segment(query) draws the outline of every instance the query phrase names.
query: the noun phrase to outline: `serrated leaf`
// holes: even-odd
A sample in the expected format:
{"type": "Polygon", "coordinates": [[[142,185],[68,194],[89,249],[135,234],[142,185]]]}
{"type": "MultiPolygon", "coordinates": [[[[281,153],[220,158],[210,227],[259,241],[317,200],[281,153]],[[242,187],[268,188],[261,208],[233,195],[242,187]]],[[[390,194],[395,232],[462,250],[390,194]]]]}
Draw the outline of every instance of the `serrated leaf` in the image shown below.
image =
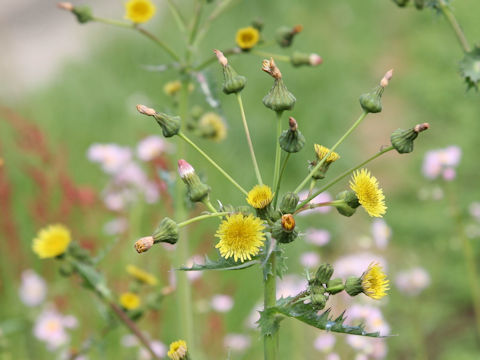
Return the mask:
{"type": "Polygon", "coordinates": [[[247,268],[260,263],[260,261],[257,257],[253,257],[251,261],[241,262],[239,261],[235,262],[233,258],[226,259],[222,257],[216,260],[212,261],[205,255],[205,264],[197,264],[195,263],[190,267],[183,266],[175,270],[186,271],[194,271],[217,270],[238,270],[247,268]]]}
{"type": "Polygon", "coordinates": [[[476,88],[478,91],[478,85],[480,81],[480,47],[476,47],[470,52],[466,53],[464,58],[461,61],[459,65],[460,67],[460,72],[462,76],[466,82],[469,88],[476,88]]]}
{"type": "Polygon", "coordinates": [[[292,303],[293,297],[279,299],[276,306],[268,309],[262,312],[259,324],[262,330],[262,335],[271,334],[278,330],[278,323],[275,319],[278,315],[293,318],[312,326],[322,330],[340,333],[371,337],[383,337],[377,332],[366,332],[364,326],[349,326],[344,324],[345,318],[345,311],[335,319],[331,316],[331,309],[326,310],[320,314],[309,304],[305,304],[301,302],[297,303],[292,303]]]}
{"type": "Polygon", "coordinates": [[[283,316],[279,316],[273,307],[268,309],[260,312],[260,318],[257,322],[263,336],[268,335],[272,335],[276,333],[279,329],[280,323],[284,318],[283,316]]]}

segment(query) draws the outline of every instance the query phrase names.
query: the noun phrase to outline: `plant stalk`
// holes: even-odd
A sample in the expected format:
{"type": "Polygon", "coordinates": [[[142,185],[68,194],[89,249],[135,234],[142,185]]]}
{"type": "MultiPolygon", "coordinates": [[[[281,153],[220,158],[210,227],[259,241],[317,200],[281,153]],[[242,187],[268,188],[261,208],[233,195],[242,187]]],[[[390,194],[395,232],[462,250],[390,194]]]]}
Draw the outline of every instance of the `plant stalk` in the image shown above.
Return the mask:
{"type": "MultiPolygon", "coordinates": [[[[270,262],[271,268],[272,273],[268,275],[265,281],[264,286],[264,310],[265,310],[276,305],[276,255],[275,251],[273,251],[268,261],[270,262]]],[[[278,330],[272,335],[264,335],[264,360],[277,360],[278,352],[278,330]]]]}
{"type": "Polygon", "coordinates": [[[443,0],[438,0],[437,3],[439,8],[449,23],[453,30],[461,46],[465,52],[470,52],[471,48],[469,42],[468,42],[464,33],[453,12],[451,10],[448,4],[443,0]]]}
{"type": "Polygon", "coordinates": [[[275,164],[274,167],[273,186],[274,190],[277,186],[277,182],[278,182],[280,167],[281,155],[281,150],[280,146],[279,139],[280,138],[282,129],[281,120],[282,111],[278,111],[277,113],[276,111],[277,117],[277,132],[275,140],[276,144],[275,164]]]}

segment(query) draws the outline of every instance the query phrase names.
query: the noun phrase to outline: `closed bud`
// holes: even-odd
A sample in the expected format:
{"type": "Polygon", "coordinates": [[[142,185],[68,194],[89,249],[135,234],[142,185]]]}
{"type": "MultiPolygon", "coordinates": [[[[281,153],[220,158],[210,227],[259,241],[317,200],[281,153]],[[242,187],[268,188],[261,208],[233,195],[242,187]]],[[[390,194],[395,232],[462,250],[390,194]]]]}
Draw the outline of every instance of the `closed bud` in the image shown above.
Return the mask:
{"type": "Polygon", "coordinates": [[[136,106],[138,112],[144,115],[153,116],[162,129],[162,132],[165,137],[171,137],[178,134],[180,130],[181,125],[181,121],[180,117],[176,116],[172,116],[162,113],[158,113],[152,108],[150,108],[144,105],[140,104],[136,106]]]}
{"type": "Polygon", "coordinates": [[[296,193],[292,192],[287,192],[283,197],[280,204],[280,209],[281,213],[286,214],[294,213],[298,204],[299,200],[299,196],[296,193]]]}
{"type": "Polygon", "coordinates": [[[412,128],[407,130],[398,129],[393,132],[391,136],[391,142],[392,146],[396,149],[398,153],[403,154],[412,152],[414,148],[414,141],[418,136],[419,133],[428,129],[430,124],[424,122],[423,124],[419,124],[412,128]]]}
{"type": "Polygon", "coordinates": [[[289,243],[294,241],[298,236],[298,234],[294,227],[295,223],[292,215],[288,214],[287,216],[291,216],[291,220],[293,220],[293,228],[290,220],[284,220],[285,215],[280,219],[276,221],[272,227],[272,235],[278,242],[283,243],[289,243]],[[284,221],[289,229],[291,230],[284,229],[284,221]]]}
{"type": "Polygon", "coordinates": [[[275,79],[273,87],[270,90],[268,94],[264,97],[262,101],[265,106],[277,112],[280,112],[286,110],[291,110],[296,102],[296,99],[294,95],[290,93],[283,82],[281,73],[275,63],[272,57],[270,60],[264,60],[262,64],[262,70],[268,73],[275,79]]]}
{"type": "Polygon", "coordinates": [[[318,310],[321,310],[326,306],[327,298],[324,294],[318,293],[314,294],[311,294],[310,296],[310,300],[313,307],[318,310]]]}
{"type": "Polygon", "coordinates": [[[311,54],[303,53],[296,51],[291,55],[290,60],[291,64],[296,67],[307,65],[305,66],[316,66],[320,65],[323,61],[322,57],[317,54],[311,54]]]}
{"type": "Polygon", "coordinates": [[[153,246],[154,242],[154,240],[152,236],[147,236],[149,237],[145,237],[141,238],[135,242],[134,246],[135,250],[139,253],[142,253],[147,251],[153,246]]]}
{"type": "Polygon", "coordinates": [[[367,93],[361,95],[359,100],[363,110],[369,113],[378,113],[382,111],[382,106],[381,99],[384,89],[385,88],[381,86],[379,86],[371,92],[367,93]]]}
{"type": "Polygon", "coordinates": [[[289,129],[283,131],[279,139],[280,147],[286,152],[291,153],[295,153],[300,151],[304,147],[306,139],[298,129],[298,125],[296,121],[293,117],[289,117],[289,129]]]}
{"type": "Polygon", "coordinates": [[[327,286],[326,291],[331,294],[333,295],[338,293],[344,290],[345,288],[342,279],[338,278],[334,278],[336,279],[332,279],[327,282],[327,286]]]}
{"type": "Polygon", "coordinates": [[[345,203],[349,206],[355,209],[360,206],[360,204],[357,196],[354,191],[350,190],[346,190],[344,191],[339,193],[336,197],[337,200],[344,200],[345,203]]]}
{"type": "Polygon", "coordinates": [[[166,217],[160,223],[157,227],[152,235],[154,243],[158,243],[163,242],[167,243],[174,244],[178,241],[178,235],[179,229],[177,223],[170,218],[166,217]]]}
{"type": "Polygon", "coordinates": [[[259,18],[252,21],[251,26],[256,29],[260,32],[261,32],[264,26],[264,23],[262,19],[259,18]]]}
{"type": "Polygon", "coordinates": [[[186,160],[180,159],[178,162],[178,171],[181,178],[187,186],[188,193],[189,199],[193,202],[200,202],[207,198],[210,191],[210,187],[202,182],[196,173],[194,169],[186,160]]]}
{"type": "Polygon", "coordinates": [[[220,64],[222,64],[224,77],[223,92],[227,94],[237,93],[241,91],[245,86],[246,82],[246,78],[240,75],[228,64],[228,60],[220,50],[214,50],[215,53],[220,64]]]}
{"type": "Polygon", "coordinates": [[[315,282],[321,284],[327,284],[331,278],[333,274],[334,270],[333,266],[329,264],[322,264],[317,270],[315,274],[315,282]]]}
{"type": "Polygon", "coordinates": [[[292,28],[286,27],[284,26],[277,29],[275,35],[275,39],[279,46],[284,47],[288,47],[292,45],[293,40],[295,36],[303,30],[303,26],[301,25],[297,25],[292,28]]]}
{"type": "Polygon", "coordinates": [[[62,262],[62,263],[59,269],[60,274],[65,277],[68,277],[73,274],[74,270],[74,269],[73,265],[69,262],[62,262]]]}
{"type": "Polygon", "coordinates": [[[355,296],[363,292],[362,281],[362,279],[354,276],[349,276],[351,277],[348,277],[345,283],[345,290],[351,297],[355,296]]]}
{"type": "Polygon", "coordinates": [[[89,22],[94,20],[94,17],[93,17],[91,8],[87,6],[75,6],[72,11],[72,12],[76,17],[78,22],[82,24],[89,22]]]}

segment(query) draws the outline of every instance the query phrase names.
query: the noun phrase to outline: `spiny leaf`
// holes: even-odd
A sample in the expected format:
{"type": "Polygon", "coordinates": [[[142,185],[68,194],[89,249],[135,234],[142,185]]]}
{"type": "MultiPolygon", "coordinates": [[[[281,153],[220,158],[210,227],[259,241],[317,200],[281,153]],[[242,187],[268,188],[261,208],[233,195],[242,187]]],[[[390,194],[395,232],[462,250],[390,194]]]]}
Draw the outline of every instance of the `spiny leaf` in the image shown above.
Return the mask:
{"type": "Polygon", "coordinates": [[[181,271],[193,271],[216,270],[237,270],[247,268],[260,263],[260,261],[257,257],[253,257],[252,260],[244,262],[243,263],[239,261],[235,262],[233,258],[226,259],[222,257],[214,261],[210,260],[206,255],[204,264],[198,264],[194,263],[191,267],[183,266],[177,269],[181,271]]]}
{"type": "Polygon", "coordinates": [[[469,89],[474,88],[478,90],[478,85],[480,82],[480,47],[475,47],[472,51],[465,54],[465,56],[460,63],[460,72],[467,84],[469,89]]]}
{"type": "Polygon", "coordinates": [[[276,314],[275,308],[270,308],[260,312],[260,318],[257,322],[260,328],[263,335],[272,335],[276,333],[279,329],[279,322],[285,318],[276,314]]]}

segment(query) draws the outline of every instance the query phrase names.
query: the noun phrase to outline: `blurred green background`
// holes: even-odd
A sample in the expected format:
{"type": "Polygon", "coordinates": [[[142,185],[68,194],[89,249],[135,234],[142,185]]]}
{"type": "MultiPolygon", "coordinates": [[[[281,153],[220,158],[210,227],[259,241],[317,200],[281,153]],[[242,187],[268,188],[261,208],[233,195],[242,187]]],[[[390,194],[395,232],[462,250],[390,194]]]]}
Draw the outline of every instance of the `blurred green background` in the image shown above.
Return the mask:
{"type": "MultiPolygon", "coordinates": [[[[296,68],[279,62],[287,86],[298,100],[290,115],[295,117],[308,140],[305,149],[290,160],[282,189],[295,188],[306,172],[306,161],[312,158],[314,142],[331,146],[360,114],[358,95],[370,90],[390,67],[395,69],[394,78],[383,96],[383,112],[370,116],[338,150],[343,158],[329,171],[335,175],[374,154],[383,145],[388,145],[390,133],[399,127],[405,128],[428,121],[432,128],[417,140],[412,155],[388,154],[369,166],[383,187],[389,208],[385,219],[394,232],[388,248],[381,255],[389,261],[389,273],[418,265],[428,270],[433,284],[417,297],[407,297],[394,288],[381,308],[394,336],[387,339],[388,359],[476,359],[480,354],[465,263],[448,197],[437,201],[419,201],[418,190],[435,186],[420,173],[425,151],[454,144],[461,146],[463,154],[456,181],[443,186],[445,194],[456,197],[466,218],[469,203],[480,200],[477,151],[480,128],[480,94],[467,90],[458,73],[457,64],[463,53],[444,18],[429,10],[398,9],[392,1],[280,1],[270,2],[241,1],[214,24],[199,50],[198,62],[211,55],[211,49],[233,47],[236,30],[259,18],[265,22],[263,36],[271,39],[277,26],[302,24],[305,30],[295,39],[293,48],[271,51],[288,54],[295,50],[320,53],[325,62],[318,68],[296,68]]],[[[71,37],[67,43],[75,55],[58,54],[53,71],[46,62],[37,62],[35,52],[21,59],[29,71],[50,73],[37,82],[23,86],[23,76],[10,71],[0,86],[0,156],[4,158],[3,170],[9,185],[9,195],[0,199],[4,221],[7,209],[20,241],[13,243],[3,226],[0,252],[1,286],[0,323],[15,328],[1,339],[4,359],[51,359],[48,350],[31,336],[26,307],[17,299],[21,270],[31,267],[48,280],[50,300],[79,319],[79,327],[73,334],[72,345],[78,347],[90,334],[98,335],[105,321],[94,297],[71,279],[60,277],[55,261],[39,261],[31,251],[31,240],[41,226],[62,219],[56,195],[44,200],[49,211],[41,220],[32,220],[32,199],[37,199],[40,190],[27,166],[38,165],[55,188],[57,166],[64,166],[72,180],[100,192],[108,177],[86,158],[87,148],[94,142],[134,146],[144,135],[160,133],[156,124],[135,112],[135,103],[142,102],[165,111],[173,106],[162,90],[165,83],[178,78],[175,71],[147,71],[144,65],[159,65],[170,61],[154,44],[134,32],[94,23],[80,26],[70,14],[57,10],[52,2],[42,2],[36,19],[27,1],[23,8],[15,4],[17,20],[9,17],[11,43],[21,28],[21,21],[38,23],[41,42],[37,41],[34,31],[21,40],[32,43],[33,49],[55,51],[55,33],[66,31],[71,37]],[[7,108],[42,129],[47,147],[55,159],[45,165],[18,146],[18,129],[11,125],[20,123],[7,108]]],[[[239,272],[203,274],[202,284],[192,288],[197,304],[209,294],[220,291],[234,296],[235,308],[221,320],[202,314],[196,317],[198,340],[209,358],[226,358],[221,340],[203,333],[217,321],[222,323],[220,332],[244,332],[244,322],[262,295],[259,268],[239,272]]],[[[242,95],[259,163],[268,182],[273,172],[275,117],[260,101],[273,83],[260,69],[261,57],[250,54],[231,58],[234,68],[249,79],[242,95]]],[[[158,250],[140,258],[132,249],[131,240],[150,233],[156,221],[166,215],[162,201],[154,205],[140,205],[145,214],[100,265],[113,289],[125,290],[125,264],[139,264],[168,282],[168,260],[176,255],[158,250]]],[[[222,104],[220,110],[228,123],[228,139],[218,144],[201,139],[195,140],[247,188],[255,184],[235,98],[219,92],[222,76],[216,63],[205,72],[222,104]]],[[[363,210],[351,218],[340,217],[336,212],[302,218],[298,226],[329,229],[333,240],[319,252],[322,261],[333,261],[351,251],[363,250],[359,239],[370,232],[371,220],[363,210]]],[[[75,237],[99,249],[112,240],[101,231],[104,222],[112,218],[99,200],[91,210],[76,210],[67,221],[75,237]]],[[[283,359],[315,359],[325,357],[311,345],[318,331],[288,320],[282,322],[281,345],[283,359]]],[[[160,312],[141,319],[139,326],[167,344],[175,339],[175,297],[166,299],[160,312]]],[[[243,203],[243,198],[198,155],[190,151],[187,158],[208,179],[213,199],[228,203],[243,203]]],[[[146,27],[166,40],[175,50],[183,50],[183,40],[164,3],[157,1],[158,14],[146,27]]],[[[480,39],[479,1],[454,1],[454,11],[471,43],[480,39]]],[[[93,358],[132,359],[136,353],[119,345],[124,331],[121,327],[105,336],[103,347],[96,348],[88,355],[93,358]]],[[[188,240],[192,251],[214,254],[213,221],[196,226],[188,240]]],[[[289,273],[303,275],[297,256],[312,247],[299,240],[288,248],[289,273]]],[[[123,18],[123,2],[112,1],[90,4],[99,15],[123,18]]],[[[232,359],[261,359],[262,342],[258,333],[251,333],[252,349],[244,355],[232,355],[232,359]]],[[[355,353],[338,339],[336,349],[344,359],[354,359],[355,353]]],[[[208,108],[197,86],[192,102],[208,108]]],[[[345,180],[331,189],[333,194],[348,186],[345,180]]],[[[192,10],[188,1],[179,2],[186,15],[192,10]]],[[[480,250],[477,238],[471,240],[478,261],[480,250]]],[[[206,14],[217,5],[207,5],[206,14]]],[[[15,69],[12,63],[3,69],[15,69]]]]}

